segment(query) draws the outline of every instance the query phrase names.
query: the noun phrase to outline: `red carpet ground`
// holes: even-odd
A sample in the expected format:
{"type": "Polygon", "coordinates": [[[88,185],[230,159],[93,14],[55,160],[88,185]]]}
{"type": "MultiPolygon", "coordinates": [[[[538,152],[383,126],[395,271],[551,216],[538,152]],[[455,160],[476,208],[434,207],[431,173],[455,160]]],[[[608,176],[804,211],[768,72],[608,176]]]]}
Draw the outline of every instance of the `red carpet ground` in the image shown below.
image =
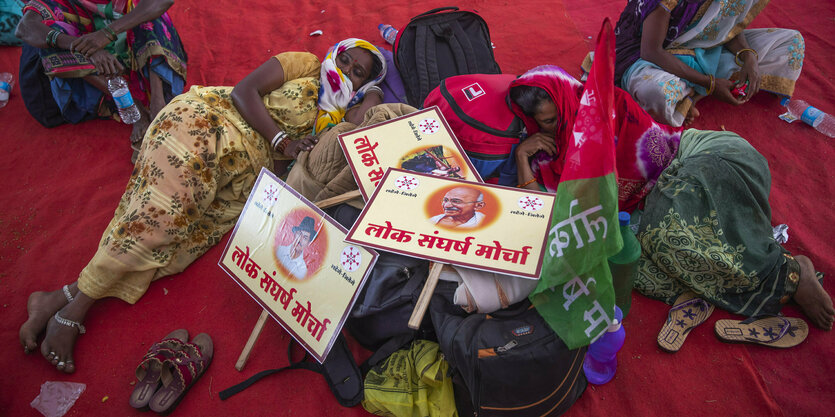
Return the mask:
{"type": "MultiPolygon", "coordinates": [[[[0,337],[3,355],[0,359],[0,416],[39,416],[29,405],[44,381],[76,381],[88,386],[68,416],[140,415],[128,405],[134,368],[150,345],[173,329],[186,328],[193,334],[208,332],[215,340],[214,364],[180,404],[176,414],[192,416],[249,415],[316,416],[369,415],[360,406],[348,410],[338,405],[320,376],[301,370],[268,378],[227,401],[219,401],[218,392],[261,370],[287,365],[284,354],[289,335],[269,321],[243,373],[232,367],[261,310],[217,265],[224,241],[179,275],[157,281],[135,306],[114,299],[98,302],[85,321],[89,332],[79,338],[75,356],[78,372],[70,376],[57,372],[38,355],[24,356],[18,342],[18,326],[25,320],[27,295],[36,290],[53,290],[75,279],[92,254],[130,175],[129,127],[109,120],[45,129],[28,116],[16,86],[8,106],[0,110],[3,150],[0,157],[0,337]]],[[[647,415],[830,416],[835,406],[834,334],[812,329],[806,342],[785,352],[764,347],[722,344],[713,336],[713,322],[731,315],[720,310],[691,334],[680,352],[668,355],[657,348],[655,338],[666,316],[667,306],[635,294],[617,376],[607,385],[589,388],[567,415],[647,415]]],[[[320,0],[301,2],[255,0],[246,2],[179,0],[170,12],[189,52],[188,84],[232,85],[271,55],[288,50],[309,50],[320,56],[335,41],[352,35],[378,42],[377,23],[386,22],[401,26],[413,15],[450,2],[435,0],[405,5],[369,1],[335,2],[320,0]],[[324,36],[307,36],[319,28],[324,36]]],[[[771,200],[774,223],[789,224],[789,250],[809,255],[818,269],[828,273],[824,287],[835,294],[835,263],[833,257],[835,182],[828,163],[835,158],[833,141],[801,124],[790,125],[776,118],[782,111],[775,97],[764,93],[739,109],[707,100],[699,104],[702,115],[694,127],[736,131],[749,140],[769,160],[773,177],[771,200]]],[[[478,9],[490,25],[496,56],[504,72],[517,74],[539,64],[559,64],[578,76],[579,64],[605,15],[617,20],[624,1],[503,1],[458,1],[462,8],[478,9]]],[[[832,63],[835,59],[835,41],[831,40],[835,3],[820,0],[809,2],[774,0],[754,22],[754,26],[799,28],[806,40],[806,62],[795,94],[834,114],[832,63]]],[[[0,46],[0,71],[17,72],[20,48],[0,46]]],[[[359,360],[369,354],[352,343],[359,360]]],[[[785,314],[800,317],[798,309],[788,307],[785,314]]]]}

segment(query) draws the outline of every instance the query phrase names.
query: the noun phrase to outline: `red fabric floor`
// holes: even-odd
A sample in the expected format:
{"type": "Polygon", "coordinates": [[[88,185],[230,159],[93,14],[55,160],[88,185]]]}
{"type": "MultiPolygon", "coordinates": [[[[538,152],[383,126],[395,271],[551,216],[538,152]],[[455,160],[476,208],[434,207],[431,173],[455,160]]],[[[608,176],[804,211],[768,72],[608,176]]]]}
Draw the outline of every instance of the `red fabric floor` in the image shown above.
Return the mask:
{"type": "MultiPolygon", "coordinates": [[[[285,348],[289,336],[274,322],[268,322],[243,373],[233,366],[261,310],[217,265],[223,242],[179,275],[157,281],[135,306],[113,299],[99,302],[87,317],[88,333],[79,338],[75,358],[79,370],[71,376],[57,372],[38,355],[24,356],[18,342],[18,327],[25,319],[27,294],[37,290],[53,290],[74,280],[93,253],[131,171],[128,127],[109,120],[44,129],[27,114],[16,87],[8,106],[0,110],[3,150],[0,154],[0,341],[3,353],[0,357],[0,415],[17,416],[40,415],[28,406],[45,380],[85,382],[88,388],[67,415],[139,415],[128,404],[134,368],[150,344],[176,328],[186,328],[193,334],[206,331],[215,339],[215,361],[177,409],[177,415],[280,415],[284,416],[369,415],[360,407],[344,409],[335,401],[322,377],[302,370],[268,378],[227,401],[220,401],[217,392],[261,370],[286,365],[285,348]]],[[[785,351],[756,346],[722,344],[711,334],[714,321],[732,316],[720,310],[690,335],[680,353],[664,354],[654,342],[666,314],[667,306],[635,294],[617,376],[611,384],[589,388],[567,415],[729,415],[830,416],[835,405],[833,333],[813,329],[802,345],[785,351]]],[[[404,24],[410,16],[450,2],[435,0],[409,4],[388,4],[365,0],[338,3],[321,0],[302,2],[252,0],[247,2],[179,0],[170,11],[190,55],[188,84],[232,85],[271,55],[288,50],[308,50],[322,56],[329,45],[351,35],[378,42],[377,23],[404,24]],[[325,31],[322,37],[307,36],[316,29],[325,31]]],[[[833,254],[835,181],[827,163],[834,158],[834,142],[804,125],[789,125],[776,118],[782,112],[775,97],[764,93],[739,109],[707,100],[699,104],[702,115],[695,128],[733,130],[746,138],[769,159],[773,177],[771,199],[774,223],[788,223],[791,251],[809,255],[818,269],[830,274],[823,286],[835,293],[835,265],[833,254]]],[[[505,72],[517,74],[539,64],[558,64],[579,76],[579,64],[605,15],[617,20],[624,1],[459,0],[459,7],[477,9],[489,23],[498,61],[505,72]]],[[[753,26],[799,28],[806,40],[806,62],[795,93],[832,114],[835,110],[832,64],[835,59],[835,43],[830,36],[835,3],[828,1],[801,2],[774,0],[755,21],[753,26]]],[[[0,71],[17,72],[20,48],[0,46],[0,71]]],[[[369,353],[352,344],[359,360],[369,353]]],[[[796,308],[787,307],[786,315],[800,316],[796,308]]]]}

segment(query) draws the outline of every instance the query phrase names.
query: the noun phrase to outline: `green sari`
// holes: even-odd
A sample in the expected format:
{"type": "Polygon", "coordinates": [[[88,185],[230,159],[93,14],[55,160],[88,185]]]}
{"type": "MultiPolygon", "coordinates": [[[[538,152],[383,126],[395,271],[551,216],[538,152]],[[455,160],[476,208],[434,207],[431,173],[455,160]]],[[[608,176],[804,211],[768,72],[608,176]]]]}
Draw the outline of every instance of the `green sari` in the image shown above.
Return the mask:
{"type": "Polygon", "coordinates": [[[796,291],[800,271],[798,263],[773,239],[770,207],[768,201],[771,180],[767,160],[746,141],[735,133],[691,130],[683,132],[677,156],[663,172],[656,185],[647,198],[638,233],[642,248],[635,288],[645,295],[671,304],[684,291],[694,291],[713,304],[728,311],[747,316],[777,313],[796,291]]]}

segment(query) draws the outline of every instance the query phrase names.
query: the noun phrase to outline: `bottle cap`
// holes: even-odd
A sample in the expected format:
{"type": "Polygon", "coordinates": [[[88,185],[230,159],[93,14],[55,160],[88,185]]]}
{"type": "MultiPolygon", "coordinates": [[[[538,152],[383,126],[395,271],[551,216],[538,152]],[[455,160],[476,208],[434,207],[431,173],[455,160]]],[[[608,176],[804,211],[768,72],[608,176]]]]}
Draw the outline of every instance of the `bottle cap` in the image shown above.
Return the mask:
{"type": "Polygon", "coordinates": [[[622,226],[628,225],[631,219],[631,215],[627,212],[620,211],[618,215],[619,223],[622,226]]]}
{"type": "Polygon", "coordinates": [[[781,99],[780,104],[781,106],[785,106],[787,105],[789,101],[789,97],[785,97],[781,99]]]}

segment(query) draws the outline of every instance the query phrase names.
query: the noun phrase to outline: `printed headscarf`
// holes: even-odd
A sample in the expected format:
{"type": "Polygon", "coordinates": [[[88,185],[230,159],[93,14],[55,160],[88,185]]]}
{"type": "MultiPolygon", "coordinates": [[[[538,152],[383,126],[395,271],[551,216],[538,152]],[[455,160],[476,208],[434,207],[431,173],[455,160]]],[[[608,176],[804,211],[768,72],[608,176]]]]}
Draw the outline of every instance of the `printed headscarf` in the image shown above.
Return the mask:
{"type": "Polygon", "coordinates": [[[318,101],[319,111],[315,125],[314,133],[318,133],[330,126],[335,125],[342,121],[348,108],[361,101],[368,90],[382,81],[386,74],[386,61],[380,51],[373,45],[367,41],[355,38],[350,38],[339,42],[330,48],[322,63],[320,77],[321,82],[318,101]],[[374,79],[367,82],[355,92],[348,76],[341,71],[336,64],[337,55],[345,50],[356,47],[365,49],[371,52],[381,64],[381,71],[374,79]]]}

